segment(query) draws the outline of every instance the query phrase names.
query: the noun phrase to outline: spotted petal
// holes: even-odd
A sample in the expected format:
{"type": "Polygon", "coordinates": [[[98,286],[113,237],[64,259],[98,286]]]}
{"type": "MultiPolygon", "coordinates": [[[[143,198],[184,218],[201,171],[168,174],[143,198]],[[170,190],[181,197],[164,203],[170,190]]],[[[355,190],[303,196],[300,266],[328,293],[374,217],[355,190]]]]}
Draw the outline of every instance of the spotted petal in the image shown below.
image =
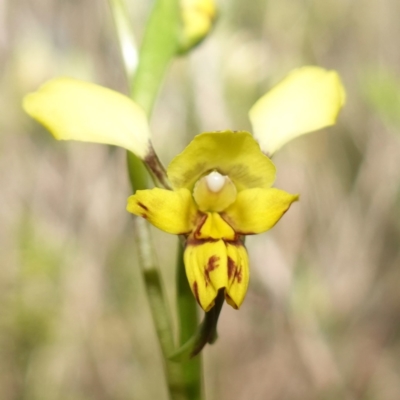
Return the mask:
{"type": "Polygon", "coordinates": [[[197,210],[192,198],[191,194],[188,189],[183,189],[176,191],[155,188],[150,190],[139,190],[133,195],[128,198],[127,210],[134,214],[145,218],[156,227],[166,232],[174,234],[188,234],[193,228],[197,214],[197,210]]]}
{"type": "Polygon", "coordinates": [[[345,92],[338,74],[334,71],[328,71],[318,67],[310,66],[295,70],[269,92],[258,100],[251,109],[249,113],[255,138],[259,141],[262,151],[269,155],[271,155],[282,146],[291,140],[299,136],[334,124],[338,114],[345,101],[345,92]]]}
{"type": "Polygon", "coordinates": [[[36,92],[30,94],[25,97],[23,103],[24,110],[32,117],[42,124],[59,140],[74,140],[107,144],[119,146],[131,151],[140,158],[144,160],[150,149],[150,132],[145,112],[135,103],[125,96],[112,90],[90,83],[66,77],[51,80],[44,85],[36,92]]]}
{"type": "Polygon", "coordinates": [[[273,188],[269,189],[263,189],[256,188],[245,190],[239,193],[235,202],[221,215],[236,232],[243,235],[260,233],[271,229],[280,219],[294,201],[298,200],[298,195],[293,195],[281,190],[273,188]]]}
{"type": "Polygon", "coordinates": [[[226,287],[228,282],[227,265],[227,252],[225,244],[222,240],[212,241],[191,242],[189,239],[184,254],[184,260],[186,272],[191,289],[196,299],[200,305],[205,311],[209,311],[213,306],[219,289],[226,287]]]}
{"type": "Polygon", "coordinates": [[[243,244],[239,241],[232,243],[227,243],[228,281],[228,285],[226,289],[225,296],[226,300],[233,308],[238,309],[242,303],[246,294],[249,280],[249,264],[247,252],[243,244]]]}
{"type": "Polygon", "coordinates": [[[215,132],[203,133],[196,136],[183,152],[174,158],[170,164],[167,171],[170,180],[174,188],[180,188],[184,187],[192,189],[195,183],[204,175],[214,170],[218,171],[220,174],[229,176],[239,191],[248,188],[258,187],[267,188],[271,186],[275,179],[275,167],[271,160],[262,153],[258,144],[248,132],[237,132],[225,131],[223,132],[215,132]]]}

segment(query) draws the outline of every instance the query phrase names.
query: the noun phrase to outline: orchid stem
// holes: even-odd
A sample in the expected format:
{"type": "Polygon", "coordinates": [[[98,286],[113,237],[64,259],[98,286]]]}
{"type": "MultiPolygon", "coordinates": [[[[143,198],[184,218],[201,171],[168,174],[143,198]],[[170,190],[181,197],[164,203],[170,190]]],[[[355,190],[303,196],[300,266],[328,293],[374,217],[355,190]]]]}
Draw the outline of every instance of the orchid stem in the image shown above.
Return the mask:
{"type": "Polygon", "coordinates": [[[180,25],[179,4],[179,0],[156,0],[154,7],[147,25],[140,51],[139,63],[135,74],[130,81],[131,87],[131,96],[145,111],[150,116],[160,88],[169,65],[178,52],[178,36],[180,25]]]}
{"type": "Polygon", "coordinates": [[[160,275],[157,266],[147,221],[140,218],[135,218],[135,226],[137,234],[137,247],[143,276],[154,323],[164,360],[166,378],[170,397],[173,400],[187,400],[191,398],[187,396],[186,387],[183,378],[182,364],[175,363],[168,360],[168,356],[174,349],[174,344],[171,317],[166,299],[165,292],[162,285],[160,275]]]}

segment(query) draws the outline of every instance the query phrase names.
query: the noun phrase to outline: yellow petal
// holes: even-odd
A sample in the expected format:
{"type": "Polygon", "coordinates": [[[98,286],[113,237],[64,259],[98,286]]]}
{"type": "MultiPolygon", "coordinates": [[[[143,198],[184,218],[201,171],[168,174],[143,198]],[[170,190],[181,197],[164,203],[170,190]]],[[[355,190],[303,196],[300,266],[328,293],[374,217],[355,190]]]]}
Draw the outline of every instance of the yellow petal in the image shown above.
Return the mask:
{"type": "Polygon", "coordinates": [[[228,285],[225,292],[225,296],[226,300],[233,308],[238,309],[242,303],[246,294],[249,280],[249,265],[247,252],[243,244],[239,241],[226,244],[227,248],[228,276],[228,285]]]}
{"type": "Polygon", "coordinates": [[[221,217],[218,213],[213,212],[209,212],[204,214],[204,219],[200,221],[200,225],[194,233],[194,237],[197,239],[218,239],[235,240],[236,235],[232,227],[227,224],[221,217]]]}
{"type": "Polygon", "coordinates": [[[269,155],[271,155],[287,142],[303,134],[317,130],[334,124],[339,112],[345,101],[345,92],[338,74],[334,71],[328,71],[318,67],[310,66],[294,70],[285,79],[257,101],[249,112],[255,138],[259,141],[262,151],[269,155]]]}
{"type": "Polygon", "coordinates": [[[288,209],[292,203],[298,199],[298,195],[293,195],[281,190],[273,188],[269,189],[260,189],[256,188],[245,190],[239,193],[236,202],[229,207],[225,212],[221,214],[224,220],[239,234],[243,235],[260,233],[266,231],[274,226],[288,209]]]}
{"type": "Polygon", "coordinates": [[[227,265],[227,253],[225,244],[222,240],[214,241],[197,241],[191,242],[189,239],[184,254],[184,260],[187,277],[192,291],[196,299],[200,305],[205,311],[209,311],[213,305],[219,289],[226,287],[228,282],[227,265]]]}
{"type": "Polygon", "coordinates": [[[56,78],[43,85],[38,91],[25,96],[23,103],[24,110],[32,117],[42,124],[59,140],[74,140],[107,144],[119,146],[131,151],[140,158],[144,160],[150,149],[150,132],[145,112],[135,103],[125,96],[112,90],[90,83],[70,78],[56,78]]]}
{"type": "Polygon", "coordinates": [[[176,191],[155,188],[150,190],[139,190],[133,195],[128,198],[127,210],[132,213],[146,219],[156,227],[166,232],[174,234],[186,234],[192,232],[197,215],[197,210],[192,198],[191,194],[188,189],[183,189],[176,191]]]}
{"type": "Polygon", "coordinates": [[[195,184],[202,176],[206,175],[215,170],[221,174],[229,177],[235,185],[238,190],[242,190],[246,188],[258,187],[267,188],[271,186],[275,179],[275,167],[271,160],[262,153],[258,144],[248,132],[237,132],[226,131],[222,132],[216,132],[204,133],[197,135],[184,151],[173,159],[168,168],[167,172],[173,187],[178,188],[184,187],[192,189],[195,184]]]}

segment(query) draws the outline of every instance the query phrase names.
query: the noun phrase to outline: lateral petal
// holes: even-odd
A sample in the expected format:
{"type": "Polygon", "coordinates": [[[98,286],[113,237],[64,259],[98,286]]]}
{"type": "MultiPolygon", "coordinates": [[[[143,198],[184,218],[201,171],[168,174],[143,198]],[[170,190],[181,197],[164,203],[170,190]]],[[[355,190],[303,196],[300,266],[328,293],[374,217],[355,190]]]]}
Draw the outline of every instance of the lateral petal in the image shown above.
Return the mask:
{"type": "Polygon", "coordinates": [[[210,132],[197,135],[181,154],[175,157],[170,164],[167,171],[170,180],[174,188],[180,188],[185,187],[192,190],[196,182],[203,176],[215,170],[221,174],[229,177],[235,185],[238,191],[248,188],[257,187],[267,188],[271,186],[275,179],[275,167],[271,160],[262,153],[258,144],[248,132],[239,132],[226,131],[222,132],[210,132]]]}
{"type": "Polygon", "coordinates": [[[345,102],[345,91],[338,74],[334,71],[330,71],[314,66],[307,66],[293,71],[281,82],[256,102],[250,110],[249,115],[253,128],[254,136],[258,141],[263,152],[270,155],[291,140],[299,136],[334,124],[340,110],[345,102]]]}
{"type": "Polygon", "coordinates": [[[71,78],[64,77],[54,79],[46,83],[36,92],[26,95],[23,101],[23,108],[29,115],[47,128],[57,140],[74,140],[114,145],[127,149],[143,160],[151,149],[150,138],[150,131],[145,112],[135,103],[126,96],[114,91],[95,84],[86,82],[71,78]]]}
{"type": "Polygon", "coordinates": [[[205,311],[209,311],[213,306],[219,289],[226,287],[228,282],[227,265],[227,252],[225,244],[222,240],[210,241],[203,241],[191,242],[189,239],[184,254],[184,260],[187,277],[192,291],[198,303],[205,311]]]}
{"type": "Polygon", "coordinates": [[[191,232],[194,226],[197,215],[197,209],[192,199],[191,193],[186,189],[181,189],[177,191],[173,191],[157,188],[147,190],[139,190],[133,195],[128,198],[127,211],[144,218],[158,228],[166,232],[174,234],[186,234],[191,232]]]}
{"type": "Polygon", "coordinates": [[[228,278],[228,285],[225,292],[225,298],[229,305],[236,309],[239,308],[243,301],[248,288],[249,276],[249,264],[247,252],[242,242],[238,241],[236,242],[231,242],[226,244],[227,248],[228,278]]]}
{"type": "Polygon", "coordinates": [[[293,202],[298,200],[299,196],[290,194],[284,191],[275,188],[267,189],[254,188],[245,190],[239,193],[237,197],[236,202],[226,209],[221,215],[226,222],[239,234],[243,235],[260,233],[271,229],[279,220],[288,209],[293,202]]]}

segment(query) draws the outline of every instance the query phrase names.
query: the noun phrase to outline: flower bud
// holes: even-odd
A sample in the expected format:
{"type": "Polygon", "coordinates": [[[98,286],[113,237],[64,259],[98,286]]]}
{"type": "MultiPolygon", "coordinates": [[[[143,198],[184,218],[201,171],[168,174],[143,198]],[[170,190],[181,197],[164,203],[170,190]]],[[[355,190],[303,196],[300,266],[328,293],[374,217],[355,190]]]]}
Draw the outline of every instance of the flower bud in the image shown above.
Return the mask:
{"type": "Polygon", "coordinates": [[[216,16],[216,5],[214,0],[181,0],[181,9],[182,27],[180,37],[180,47],[179,52],[182,54],[187,52],[202,41],[212,29],[216,16]]]}

